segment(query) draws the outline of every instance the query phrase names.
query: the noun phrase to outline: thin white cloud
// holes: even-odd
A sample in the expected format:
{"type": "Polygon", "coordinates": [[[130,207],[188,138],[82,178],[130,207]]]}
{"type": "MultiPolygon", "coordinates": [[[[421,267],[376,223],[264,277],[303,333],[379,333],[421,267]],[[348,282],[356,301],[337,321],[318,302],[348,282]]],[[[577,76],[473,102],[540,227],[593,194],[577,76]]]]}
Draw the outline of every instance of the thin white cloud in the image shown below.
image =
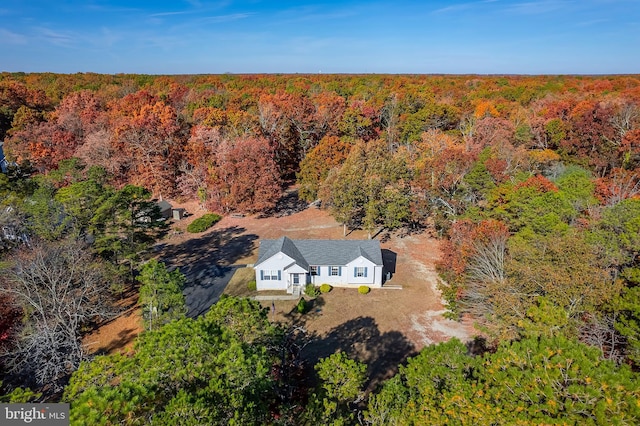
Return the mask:
{"type": "Polygon", "coordinates": [[[84,9],[94,12],[107,13],[125,13],[140,12],[143,10],[139,8],[129,7],[120,7],[110,6],[94,3],[83,4],[84,9]]]}
{"type": "Polygon", "coordinates": [[[234,21],[244,19],[249,17],[253,15],[252,13],[238,13],[234,14],[222,15],[203,17],[197,20],[200,22],[205,23],[218,23],[234,21]]]}
{"type": "Polygon", "coordinates": [[[0,27],[0,44],[5,44],[22,45],[27,44],[28,40],[29,39],[25,36],[0,27]]]}
{"type": "Polygon", "coordinates": [[[505,8],[505,11],[523,15],[531,15],[548,13],[554,11],[565,8],[572,3],[564,0],[543,0],[541,1],[535,1],[523,2],[510,5],[505,8]]]}
{"type": "Polygon", "coordinates": [[[621,4],[625,3],[636,4],[638,0],[589,0],[593,3],[598,4],[621,4]]]}
{"type": "Polygon", "coordinates": [[[183,15],[196,13],[196,11],[177,11],[173,12],[165,12],[155,13],[148,16],[152,17],[159,17],[168,16],[183,15]]]}
{"type": "Polygon", "coordinates": [[[362,15],[368,14],[367,9],[360,6],[337,8],[334,10],[320,9],[315,6],[300,6],[279,11],[275,14],[275,18],[272,23],[278,26],[283,26],[291,24],[296,24],[304,22],[314,22],[333,21],[347,19],[362,15]]]}
{"type": "Polygon", "coordinates": [[[115,45],[119,42],[125,38],[122,33],[112,31],[110,28],[104,27],[101,30],[101,31],[99,36],[93,38],[93,43],[100,46],[107,47],[111,47],[115,45]]]}
{"type": "Polygon", "coordinates": [[[595,25],[606,22],[610,22],[609,21],[608,19],[594,19],[594,20],[578,22],[574,24],[574,26],[579,27],[586,27],[595,25]]]}
{"type": "Polygon", "coordinates": [[[447,13],[458,12],[468,10],[484,4],[497,2],[497,0],[484,0],[482,1],[478,1],[456,4],[433,10],[431,13],[434,14],[443,14],[447,13]]]}
{"type": "Polygon", "coordinates": [[[63,32],[57,31],[44,27],[36,27],[35,29],[38,34],[38,37],[41,38],[50,43],[59,46],[68,47],[73,44],[76,39],[75,36],[68,32],[63,32]]]}
{"type": "Polygon", "coordinates": [[[358,13],[354,11],[346,11],[338,11],[331,13],[311,13],[306,15],[302,15],[295,18],[291,20],[296,22],[311,21],[329,21],[333,20],[346,19],[358,15],[358,13]]]}
{"type": "Polygon", "coordinates": [[[204,4],[198,0],[185,0],[186,3],[191,6],[188,10],[183,10],[163,12],[154,13],[148,16],[153,17],[172,16],[177,15],[184,15],[200,13],[204,13],[222,9],[231,3],[227,1],[223,1],[212,4],[204,4]]]}
{"type": "Polygon", "coordinates": [[[541,14],[550,12],[561,9],[567,8],[574,1],[562,0],[546,0],[526,1],[515,3],[504,3],[497,0],[483,0],[456,4],[437,9],[431,12],[433,14],[441,14],[461,12],[474,9],[478,9],[486,5],[491,5],[495,8],[499,8],[504,12],[515,14],[528,15],[541,14]]]}

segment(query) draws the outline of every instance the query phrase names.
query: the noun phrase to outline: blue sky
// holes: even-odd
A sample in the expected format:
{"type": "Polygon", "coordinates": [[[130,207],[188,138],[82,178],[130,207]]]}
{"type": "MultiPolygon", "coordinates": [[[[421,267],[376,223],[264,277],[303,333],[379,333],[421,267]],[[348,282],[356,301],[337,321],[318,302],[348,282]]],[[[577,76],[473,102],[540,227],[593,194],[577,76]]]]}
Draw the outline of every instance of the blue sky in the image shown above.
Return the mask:
{"type": "Polygon", "coordinates": [[[196,0],[169,1],[103,0],[3,0],[0,4],[0,71],[175,74],[213,73],[438,73],[519,74],[593,74],[640,73],[640,0],[593,0],[375,1],[335,0],[317,1],[218,1],[196,0]]]}

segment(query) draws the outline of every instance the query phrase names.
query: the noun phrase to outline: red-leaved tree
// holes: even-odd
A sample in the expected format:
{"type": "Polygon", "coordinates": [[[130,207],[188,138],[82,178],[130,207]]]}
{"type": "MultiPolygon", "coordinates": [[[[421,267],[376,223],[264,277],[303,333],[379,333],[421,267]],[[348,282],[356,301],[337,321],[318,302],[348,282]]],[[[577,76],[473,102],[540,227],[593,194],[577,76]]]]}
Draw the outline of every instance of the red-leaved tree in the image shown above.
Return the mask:
{"type": "Polygon", "coordinates": [[[280,196],[281,188],[281,181],[279,177],[272,147],[266,139],[253,137],[242,137],[235,139],[226,139],[221,142],[216,153],[215,168],[211,176],[212,183],[208,191],[210,195],[207,206],[212,210],[218,210],[226,213],[233,210],[251,212],[263,211],[273,207],[280,196]]]}

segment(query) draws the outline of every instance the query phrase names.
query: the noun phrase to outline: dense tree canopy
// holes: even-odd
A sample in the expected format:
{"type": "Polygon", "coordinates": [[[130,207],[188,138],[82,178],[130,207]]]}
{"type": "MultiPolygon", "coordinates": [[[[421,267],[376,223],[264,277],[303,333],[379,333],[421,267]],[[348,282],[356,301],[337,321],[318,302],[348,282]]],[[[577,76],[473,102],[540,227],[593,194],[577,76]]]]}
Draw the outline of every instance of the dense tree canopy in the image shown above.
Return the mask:
{"type": "Polygon", "coordinates": [[[381,391],[370,398],[367,418],[373,425],[404,424],[590,424],[636,424],[640,417],[638,402],[640,391],[636,375],[625,365],[620,366],[600,358],[598,350],[564,338],[533,338],[500,345],[496,352],[473,358],[467,354],[467,348],[455,339],[443,344],[426,348],[417,357],[410,359],[406,367],[401,367],[400,373],[385,383],[381,391]]]}
{"type": "Polygon", "coordinates": [[[71,404],[71,424],[175,424],[177,418],[183,424],[263,424],[268,420],[269,406],[274,400],[274,380],[271,376],[271,367],[276,361],[275,350],[280,338],[277,330],[270,325],[265,312],[259,309],[257,303],[245,299],[223,298],[206,314],[196,319],[182,319],[168,324],[157,330],[143,334],[137,344],[133,356],[114,355],[97,357],[90,362],[84,363],[73,376],[63,398],[71,404]]]}
{"type": "MultiPolygon", "coordinates": [[[[638,167],[640,108],[638,104],[640,81],[635,77],[571,77],[369,76],[348,75],[334,76],[201,76],[159,77],[124,75],[115,76],[88,74],[69,76],[4,74],[0,75],[2,126],[8,155],[19,162],[28,160],[43,173],[55,168],[60,161],[77,155],[89,166],[98,165],[110,172],[110,182],[117,187],[127,184],[144,185],[156,196],[196,195],[199,188],[214,193],[221,184],[233,186],[220,172],[230,165],[235,173],[269,179],[264,187],[278,186],[280,179],[291,180],[298,171],[305,199],[312,199],[332,168],[341,164],[352,144],[382,139],[391,154],[402,147],[413,153],[412,198],[425,201],[413,209],[446,212],[449,221],[467,207],[470,195],[484,197],[484,192],[519,171],[542,172],[560,160],[590,168],[594,175],[606,179],[618,169],[633,171],[638,167]],[[218,140],[196,154],[187,145],[204,130],[218,133],[218,140]],[[439,148],[436,156],[424,150],[424,141],[432,141],[437,133],[451,140],[439,148]],[[252,163],[248,170],[232,158],[238,154],[252,163]]],[[[263,202],[273,193],[256,196],[247,190],[224,189],[224,208],[256,211],[271,208],[263,202]]]]}
{"type": "Polygon", "coordinates": [[[382,141],[372,141],[368,143],[360,142],[353,147],[342,166],[333,170],[333,174],[328,177],[321,191],[321,195],[336,219],[340,222],[352,228],[362,227],[372,234],[378,227],[391,229],[398,228],[410,222],[410,172],[404,159],[399,155],[390,155],[382,141]]]}
{"type": "Polygon", "coordinates": [[[146,329],[151,330],[157,329],[167,323],[179,319],[184,318],[186,311],[185,299],[182,292],[186,278],[178,269],[172,271],[168,271],[165,264],[154,259],[152,259],[140,268],[140,273],[136,279],[142,284],[139,290],[140,296],[138,302],[142,309],[142,314],[146,329]]]}

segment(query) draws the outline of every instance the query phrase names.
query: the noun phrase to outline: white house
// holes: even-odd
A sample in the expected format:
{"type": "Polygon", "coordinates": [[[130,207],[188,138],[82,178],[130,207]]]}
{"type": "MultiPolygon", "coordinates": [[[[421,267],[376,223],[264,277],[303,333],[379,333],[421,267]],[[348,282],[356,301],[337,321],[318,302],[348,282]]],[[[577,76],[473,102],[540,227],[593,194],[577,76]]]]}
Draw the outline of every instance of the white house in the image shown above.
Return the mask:
{"type": "Polygon", "coordinates": [[[3,150],[4,141],[0,141],[0,171],[3,173],[7,173],[8,163],[6,159],[3,150]]]}
{"type": "Polygon", "coordinates": [[[282,237],[276,240],[261,240],[259,250],[258,259],[254,266],[256,277],[257,290],[285,290],[289,293],[300,294],[301,289],[308,283],[319,285],[326,283],[334,286],[345,287],[365,285],[372,287],[381,287],[383,279],[383,260],[379,241],[375,240],[292,240],[286,237],[282,237]]]}

